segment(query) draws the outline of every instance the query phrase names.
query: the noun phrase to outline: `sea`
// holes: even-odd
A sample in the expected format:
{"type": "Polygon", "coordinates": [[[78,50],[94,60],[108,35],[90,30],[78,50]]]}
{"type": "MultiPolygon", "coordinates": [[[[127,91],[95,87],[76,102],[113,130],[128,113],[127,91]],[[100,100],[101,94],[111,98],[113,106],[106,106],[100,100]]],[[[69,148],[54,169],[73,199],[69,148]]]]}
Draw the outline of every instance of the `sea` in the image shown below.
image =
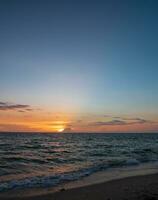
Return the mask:
{"type": "Polygon", "coordinates": [[[158,134],[154,133],[132,133],[128,134],[124,133],[104,133],[59,133],[55,134],[47,133],[17,133],[0,133],[0,192],[4,192],[18,189],[41,188],[55,187],[61,184],[81,179],[94,173],[111,169],[133,166],[140,166],[145,163],[158,163],[158,134]]]}

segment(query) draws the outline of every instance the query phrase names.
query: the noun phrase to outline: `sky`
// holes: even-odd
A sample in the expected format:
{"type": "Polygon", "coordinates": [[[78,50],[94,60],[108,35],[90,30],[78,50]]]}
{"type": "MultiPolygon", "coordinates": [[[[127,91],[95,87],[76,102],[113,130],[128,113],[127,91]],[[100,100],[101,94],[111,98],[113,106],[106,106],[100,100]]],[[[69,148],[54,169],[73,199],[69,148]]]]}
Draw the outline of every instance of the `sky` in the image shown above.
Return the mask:
{"type": "Polygon", "coordinates": [[[105,1],[97,0],[70,0],[0,0],[0,131],[10,131],[73,132],[158,132],[158,41],[157,37],[158,33],[158,4],[157,0],[109,0],[105,1]]]}

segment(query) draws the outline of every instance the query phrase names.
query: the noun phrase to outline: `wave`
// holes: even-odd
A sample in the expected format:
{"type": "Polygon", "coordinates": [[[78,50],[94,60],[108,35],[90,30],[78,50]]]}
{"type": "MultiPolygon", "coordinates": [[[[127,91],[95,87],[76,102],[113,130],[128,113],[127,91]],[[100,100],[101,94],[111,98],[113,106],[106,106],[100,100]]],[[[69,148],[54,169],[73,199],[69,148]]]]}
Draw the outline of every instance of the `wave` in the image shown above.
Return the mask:
{"type": "Polygon", "coordinates": [[[6,144],[0,146],[0,191],[5,191],[13,189],[23,188],[46,187],[51,187],[69,181],[76,180],[89,175],[98,171],[122,167],[129,167],[135,165],[140,165],[143,163],[153,162],[158,161],[158,134],[136,134],[132,135],[126,134],[84,134],[57,134],[59,135],[51,134],[21,134],[17,135],[11,134],[6,136],[0,134],[0,140],[1,144],[6,144]],[[25,176],[24,174],[29,174],[25,176]]]}
{"type": "Polygon", "coordinates": [[[138,160],[134,159],[130,159],[126,161],[116,161],[116,160],[108,164],[101,164],[87,168],[81,169],[82,170],[73,171],[66,173],[59,174],[46,176],[40,176],[30,177],[18,180],[5,181],[0,183],[0,192],[2,192],[15,189],[34,188],[43,188],[56,186],[60,184],[81,179],[82,178],[90,175],[96,172],[119,167],[124,167],[136,165],[140,165],[141,164],[138,160]]]}

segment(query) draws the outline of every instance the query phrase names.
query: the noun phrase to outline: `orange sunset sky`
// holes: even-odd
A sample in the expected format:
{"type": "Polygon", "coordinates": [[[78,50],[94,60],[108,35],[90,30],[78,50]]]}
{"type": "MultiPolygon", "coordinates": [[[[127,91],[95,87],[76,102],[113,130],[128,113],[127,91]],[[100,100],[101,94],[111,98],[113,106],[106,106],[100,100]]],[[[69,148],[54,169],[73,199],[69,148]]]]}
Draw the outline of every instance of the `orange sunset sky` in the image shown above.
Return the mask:
{"type": "Polygon", "coordinates": [[[77,113],[73,112],[69,113],[48,111],[37,107],[32,107],[28,105],[15,104],[0,102],[0,116],[1,114],[0,123],[0,131],[8,131],[41,132],[84,132],[144,132],[156,132],[158,125],[157,120],[156,122],[156,117],[152,116],[149,118],[142,116],[141,117],[133,115],[119,115],[109,114],[99,113],[101,114],[95,113],[77,113]]]}

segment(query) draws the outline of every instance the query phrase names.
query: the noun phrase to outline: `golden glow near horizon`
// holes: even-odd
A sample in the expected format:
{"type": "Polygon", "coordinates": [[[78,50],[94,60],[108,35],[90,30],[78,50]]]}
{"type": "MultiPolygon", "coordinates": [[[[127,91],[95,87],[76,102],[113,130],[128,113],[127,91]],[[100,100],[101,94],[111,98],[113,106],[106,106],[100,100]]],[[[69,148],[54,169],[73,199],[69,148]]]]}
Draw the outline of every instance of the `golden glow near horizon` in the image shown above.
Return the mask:
{"type": "Polygon", "coordinates": [[[51,133],[62,132],[157,132],[154,130],[158,130],[158,124],[157,120],[156,120],[158,116],[151,116],[147,118],[147,114],[142,117],[131,115],[116,115],[112,114],[110,115],[90,113],[84,114],[66,113],[56,113],[44,111],[35,111],[19,112],[14,110],[4,111],[0,111],[1,116],[0,121],[0,131],[8,131],[13,132],[11,131],[32,132],[53,132],[51,133]]]}
{"type": "Polygon", "coordinates": [[[57,131],[59,132],[63,132],[64,130],[64,128],[62,128],[57,131]]]}

